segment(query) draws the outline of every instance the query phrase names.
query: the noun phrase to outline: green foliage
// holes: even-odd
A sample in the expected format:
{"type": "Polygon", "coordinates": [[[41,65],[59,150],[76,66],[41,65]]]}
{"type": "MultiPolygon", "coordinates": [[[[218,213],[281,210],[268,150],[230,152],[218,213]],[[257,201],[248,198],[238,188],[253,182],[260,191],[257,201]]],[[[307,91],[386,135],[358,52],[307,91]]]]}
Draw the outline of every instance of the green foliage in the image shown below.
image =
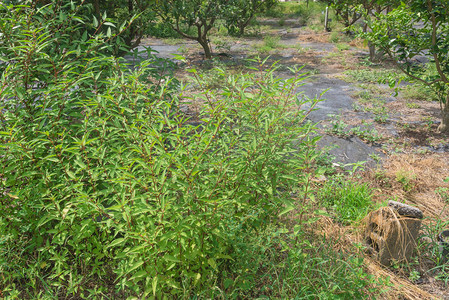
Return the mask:
{"type": "Polygon", "coordinates": [[[204,49],[206,58],[211,58],[212,54],[208,39],[209,34],[211,29],[214,28],[216,21],[224,16],[226,9],[228,9],[226,0],[213,1],[211,0],[206,1],[198,0],[162,0],[155,3],[152,7],[153,10],[163,23],[169,26],[180,35],[185,38],[197,41],[202,47],[204,49]]]}
{"type": "MultiPolygon", "coordinates": [[[[449,203],[449,188],[445,187],[439,187],[435,192],[441,197],[444,202],[449,203]]],[[[449,177],[448,177],[444,179],[445,182],[449,182],[449,177]]]]}
{"type": "Polygon", "coordinates": [[[258,52],[262,54],[267,54],[273,51],[275,51],[284,47],[285,46],[280,43],[280,38],[277,36],[274,36],[268,35],[264,37],[263,42],[264,43],[254,45],[254,47],[257,51],[258,52]]]}
{"type": "Polygon", "coordinates": [[[315,240],[305,233],[306,223],[295,226],[294,233],[275,223],[281,211],[295,207],[302,213],[306,208],[305,200],[298,204],[291,197],[298,193],[307,198],[317,158],[313,125],[304,121],[308,112],[301,106],[314,107],[316,101],[295,95],[296,87],[305,77],[295,68],[290,79],[276,79],[275,68],[266,67],[264,61],[251,61],[251,73],[246,71],[233,74],[220,67],[205,74],[189,68],[193,78],[183,87],[165,71],[170,68],[151,58],[132,68],[119,59],[107,55],[121,45],[117,35],[126,28],[104,33],[101,27],[114,25],[92,23],[92,30],[83,31],[90,18],[79,17],[77,8],[50,6],[34,11],[25,6],[2,6],[0,13],[0,71],[0,291],[5,298],[178,298],[253,297],[266,295],[283,298],[360,298],[373,296],[373,288],[383,284],[365,273],[360,256],[333,251],[330,240],[315,240]],[[201,108],[195,120],[187,118],[180,108],[187,101],[201,108]],[[221,85],[211,85],[209,74],[221,85]]]}
{"type": "Polygon", "coordinates": [[[358,69],[356,70],[349,70],[344,73],[347,76],[344,81],[351,82],[376,83],[381,83],[385,82],[389,80],[393,80],[395,82],[400,82],[407,77],[402,74],[394,70],[388,69],[358,69]]]}
{"type": "Polygon", "coordinates": [[[424,222],[422,226],[422,233],[419,246],[419,252],[422,254],[421,261],[428,263],[424,272],[442,282],[447,286],[449,283],[449,262],[447,258],[442,255],[441,246],[439,243],[438,236],[442,231],[447,229],[449,222],[440,218],[432,218],[427,221],[429,222],[424,222]]]}
{"type": "MultiPolygon", "coordinates": [[[[314,126],[304,122],[306,112],[300,109],[304,100],[298,100],[293,91],[303,77],[298,75],[286,80],[276,79],[273,69],[252,74],[228,76],[223,70],[220,75],[228,83],[221,89],[213,92],[205,88],[203,81],[195,70],[190,70],[197,83],[175,94],[178,85],[150,60],[131,70],[118,59],[95,53],[96,49],[109,46],[107,35],[98,34],[83,42],[70,40],[77,27],[63,18],[42,25],[39,20],[48,10],[29,13],[28,7],[2,9],[2,20],[8,20],[7,26],[0,27],[6,42],[1,44],[2,69],[0,97],[1,195],[0,225],[1,245],[0,256],[1,290],[9,296],[20,291],[20,297],[44,292],[50,295],[72,295],[80,297],[96,293],[163,297],[205,290],[216,282],[218,275],[233,255],[233,240],[245,232],[262,230],[290,198],[290,194],[300,186],[313,161],[315,139],[307,138],[314,126]],[[189,120],[177,109],[186,94],[189,100],[203,102],[197,124],[189,120]],[[57,42],[62,48],[53,48],[57,42]]],[[[67,18],[77,19],[75,10],[67,18]]]]}
{"type": "Polygon", "coordinates": [[[336,46],[336,48],[340,51],[346,51],[350,49],[350,46],[348,44],[342,43],[338,43],[336,46]]]}
{"type": "Polygon", "coordinates": [[[315,237],[307,233],[304,226],[296,233],[291,233],[288,229],[281,226],[269,226],[263,231],[245,236],[241,236],[233,242],[236,250],[235,260],[229,261],[223,281],[223,291],[228,298],[238,298],[251,299],[263,296],[284,299],[333,299],[337,298],[348,299],[369,299],[374,294],[378,295],[380,290],[384,290],[389,283],[375,279],[364,270],[363,259],[360,254],[336,251],[332,247],[340,241],[330,238],[315,237]]]}
{"type": "Polygon", "coordinates": [[[149,26],[146,32],[146,34],[159,38],[165,38],[163,39],[170,38],[181,38],[180,34],[175,31],[170,25],[163,22],[159,22],[152,25],[154,26],[149,26]]]}
{"type": "Polygon", "coordinates": [[[365,216],[372,205],[371,197],[371,188],[365,183],[358,183],[339,176],[338,176],[325,182],[318,194],[318,198],[322,200],[324,205],[335,212],[337,220],[344,223],[347,223],[359,220],[365,216]]]}
{"type": "Polygon", "coordinates": [[[418,84],[413,84],[404,86],[401,90],[400,95],[404,98],[410,100],[432,101],[438,101],[438,98],[434,91],[430,88],[428,86],[417,83],[418,84]]]}
{"type": "Polygon", "coordinates": [[[224,20],[229,33],[232,35],[243,36],[245,28],[249,25],[256,15],[263,12],[268,10],[276,4],[278,0],[231,0],[226,4],[224,12],[224,20]]]}
{"type": "Polygon", "coordinates": [[[337,44],[337,48],[338,47],[338,43],[340,43],[340,45],[347,45],[347,46],[349,50],[349,45],[345,44],[348,43],[352,40],[351,39],[350,36],[347,35],[340,32],[335,32],[335,31],[330,34],[330,39],[329,37],[330,42],[335,43],[337,44]]]}
{"type": "Polygon", "coordinates": [[[410,191],[414,186],[413,182],[416,178],[416,175],[408,171],[400,169],[400,170],[397,171],[395,175],[396,177],[396,181],[401,184],[405,192],[406,191],[410,191]]]}
{"type": "Polygon", "coordinates": [[[366,126],[357,126],[349,128],[347,124],[338,116],[333,115],[329,115],[331,118],[330,125],[326,129],[326,133],[344,138],[347,138],[352,136],[356,136],[363,140],[367,142],[372,143],[378,142],[381,138],[379,134],[376,129],[368,129],[367,127],[371,128],[374,124],[363,124],[366,126]]]}
{"type": "Polygon", "coordinates": [[[335,10],[336,14],[343,22],[346,28],[350,26],[359,20],[361,16],[358,12],[358,8],[364,4],[368,4],[368,2],[373,2],[368,0],[359,0],[355,1],[351,0],[328,0],[329,5],[335,10]]]}
{"type": "Polygon", "coordinates": [[[429,87],[434,91],[442,105],[443,118],[438,130],[443,131],[449,130],[448,124],[449,120],[449,80],[447,76],[449,72],[449,60],[447,54],[449,47],[449,2],[440,0],[432,1],[413,0],[402,4],[386,14],[380,13],[369,19],[368,24],[372,31],[359,34],[387,54],[407,76],[429,87]],[[431,57],[431,69],[436,70],[431,74],[425,74],[427,67],[412,61],[419,56],[431,57]]]}

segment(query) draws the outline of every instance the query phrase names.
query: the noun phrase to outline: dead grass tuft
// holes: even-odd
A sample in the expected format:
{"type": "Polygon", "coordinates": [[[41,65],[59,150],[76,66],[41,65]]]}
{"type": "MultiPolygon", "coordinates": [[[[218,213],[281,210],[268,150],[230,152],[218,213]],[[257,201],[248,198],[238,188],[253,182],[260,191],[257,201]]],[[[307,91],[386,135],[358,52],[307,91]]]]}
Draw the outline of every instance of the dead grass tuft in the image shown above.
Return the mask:
{"type": "Polygon", "coordinates": [[[311,42],[322,43],[328,43],[330,38],[330,33],[324,32],[326,33],[324,33],[306,32],[299,35],[298,38],[301,41],[311,42]]]}
{"type": "MultiPolygon", "coordinates": [[[[392,271],[380,265],[379,263],[368,256],[365,256],[364,261],[367,273],[379,278],[388,278],[391,285],[387,293],[380,294],[378,299],[408,299],[412,300],[419,299],[423,300],[432,299],[437,299],[433,295],[417,286],[399,274],[396,274],[392,271]]],[[[352,253],[357,250],[354,245],[362,243],[361,227],[365,224],[363,222],[355,226],[342,226],[338,224],[329,217],[322,217],[319,221],[314,224],[315,229],[315,233],[328,237],[328,240],[332,240],[334,250],[352,253]]]]}
{"type": "Polygon", "coordinates": [[[435,192],[438,188],[449,188],[449,183],[444,181],[449,175],[449,153],[444,153],[440,154],[421,155],[413,154],[409,154],[390,157],[385,164],[384,168],[388,177],[397,179],[398,174],[409,174],[413,187],[411,191],[402,191],[402,193],[394,193],[401,196],[400,198],[421,209],[425,216],[434,217],[438,216],[443,218],[442,212],[445,212],[444,217],[448,217],[447,207],[448,203],[443,202],[440,195],[435,192]]]}
{"type": "Polygon", "coordinates": [[[408,280],[400,277],[390,270],[382,266],[376,261],[368,257],[365,257],[364,261],[367,267],[367,271],[371,274],[378,278],[390,278],[391,285],[390,290],[387,294],[383,295],[381,299],[408,299],[412,300],[425,299],[437,299],[437,298],[412,283],[408,280]]]}

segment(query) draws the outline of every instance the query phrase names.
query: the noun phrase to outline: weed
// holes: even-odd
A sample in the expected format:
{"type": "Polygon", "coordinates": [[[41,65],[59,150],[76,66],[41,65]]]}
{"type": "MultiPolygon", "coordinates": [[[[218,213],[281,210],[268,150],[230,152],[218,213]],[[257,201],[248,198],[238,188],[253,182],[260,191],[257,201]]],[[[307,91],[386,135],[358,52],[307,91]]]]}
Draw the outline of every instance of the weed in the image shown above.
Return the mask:
{"type": "Polygon", "coordinates": [[[377,289],[385,289],[385,284],[388,285],[388,281],[377,280],[371,275],[365,274],[363,259],[357,251],[335,251],[332,246],[340,241],[334,238],[321,238],[310,236],[296,226],[293,232],[287,228],[271,226],[264,230],[234,237],[233,250],[236,254],[234,261],[226,260],[225,272],[218,283],[219,289],[226,292],[226,298],[234,298],[249,299],[260,298],[260,295],[270,295],[274,298],[281,299],[307,299],[311,297],[322,299],[367,299],[371,298],[370,294],[375,293],[377,289]]]}
{"type": "MultiPolygon", "coordinates": [[[[371,143],[378,142],[381,138],[376,129],[368,129],[358,126],[348,129],[348,125],[342,120],[340,116],[333,115],[329,115],[330,119],[330,127],[326,129],[326,133],[337,136],[346,138],[352,136],[356,136],[363,140],[371,143]]],[[[365,124],[365,126],[369,126],[369,124],[365,124]]]]}
{"type": "Polygon", "coordinates": [[[299,44],[297,44],[296,46],[295,44],[295,48],[298,50],[298,54],[303,54],[311,50],[312,49],[308,47],[304,47],[299,44]]]}
{"type": "Polygon", "coordinates": [[[369,56],[367,56],[363,58],[359,61],[359,64],[362,66],[369,67],[373,67],[378,65],[378,64],[372,61],[369,56]]]}
{"type": "Polygon", "coordinates": [[[186,56],[188,54],[189,50],[187,46],[183,45],[182,45],[178,48],[178,52],[181,53],[182,56],[186,56]]]}
{"type": "Polygon", "coordinates": [[[416,109],[420,108],[420,105],[416,103],[408,101],[406,103],[406,107],[410,108],[411,109],[416,109]]]}
{"type": "Polygon", "coordinates": [[[330,123],[331,127],[327,129],[326,128],[326,133],[342,137],[349,137],[351,134],[349,130],[347,130],[348,125],[343,121],[340,118],[340,116],[334,115],[327,115],[331,118],[330,123]]]}
{"type": "Polygon", "coordinates": [[[170,37],[168,38],[164,38],[163,41],[165,44],[170,45],[177,45],[185,43],[185,40],[181,38],[174,37],[170,37]]]}
{"type": "Polygon", "coordinates": [[[432,127],[432,126],[434,123],[433,118],[429,116],[426,116],[422,117],[422,120],[425,124],[425,128],[427,131],[431,131],[432,127]]]}
{"type": "Polygon", "coordinates": [[[336,176],[336,177],[329,179],[322,187],[319,192],[319,199],[323,202],[325,206],[334,211],[337,219],[338,220],[346,224],[354,221],[358,221],[365,216],[372,205],[371,199],[372,195],[371,188],[365,183],[360,183],[349,180],[340,176],[336,176]]]}
{"type": "Polygon", "coordinates": [[[219,40],[214,41],[215,46],[217,50],[222,51],[224,50],[225,51],[229,52],[231,48],[232,44],[231,42],[223,39],[219,39],[219,40]]]}
{"type": "Polygon", "coordinates": [[[441,188],[437,188],[435,191],[442,199],[444,201],[449,204],[449,188],[440,187],[441,188]]]}
{"type": "Polygon", "coordinates": [[[341,46],[342,47],[347,47],[349,50],[349,46],[350,47],[348,43],[352,40],[351,39],[348,35],[346,35],[340,32],[335,31],[330,34],[329,41],[338,45],[339,43],[341,46]]]}
{"type": "Polygon", "coordinates": [[[400,89],[400,94],[402,98],[409,100],[433,101],[438,101],[438,95],[429,87],[428,86],[417,83],[413,84],[407,85],[406,86],[400,89]]]}
{"type": "Polygon", "coordinates": [[[344,73],[347,77],[346,81],[349,82],[377,83],[382,82],[390,78],[393,78],[397,80],[403,80],[406,76],[394,70],[388,69],[359,69],[357,70],[349,70],[344,73]]]}
{"type": "Polygon", "coordinates": [[[449,225],[449,221],[445,220],[445,221],[438,218],[431,218],[427,219],[427,222],[423,222],[422,227],[422,234],[420,238],[419,249],[421,262],[427,261],[421,267],[427,275],[431,276],[438,280],[442,281],[446,286],[449,282],[449,265],[447,258],[443,257],[438,238],[438,236],[442,231],[447,229],[449,225]]]}
{"type": "Polygon", "coordinates": [[[384,110],[383,108],[382,113],[375,113],[374,120],[375,122],[383,124],[386,123],[389,116],[386,112],[385,108],[384,110]]]}
{"type": "Polygon", "coordinates": [[[285,18],[283,17],[279,19],[278,23],[280,27],[283,27],[285,24],[285,18]]]}
{"type": "Polygon", "coordinates": [[[363,109],[359,104],[354,102],[353,104],[352,102],[352,109],[356,112],[363,111],[363,109]]]}
{"type": "Polygon", "coordinates": [[[147,27],[147,31],[146,34],[159,38],[167,39],[168,38],[180,38],[180,36],[171,26],[166,23],[162,22],[156,22],[147,27]]]}
{"type": "Polygon", "coordinates": [[[378,123],[386,123],[389,116],[387,108],[385,106],[385,101],[383,97],[384,90],[380,87],[374,84],[361,84],[358,86],[362,89],[354,93],[353,96],[357,99],[360,104],[363,104],[363,108],[357,104],[356,108],[360,111],[370,112],[374,114],[374,120],[378,123]]]}
{"type": "Polygon", "coordinates": [[[410,191],[413,187],[412,183],[416,176],[412,173],[401,169],[402,170],[398,170],[395,175],[396,177],[396,181],[401,184],[405,192],[406,191],[410,191]]]}
{"type": "Polygon", "coordinates": [[[376,129],[368,129],[359,127],[355,127],[351,129],[352,134],[359,137],[361,139],[368,142],[373,143],[377,142],[382,139],[381,138],[376,129]]]}
{"type": "Polygon", "coordinates": [[[345,51],[350,49],[350,46],[348,44],[342,43],[338,43],[336,46],[339,51],[345,51]]]}
{"type": "Polygon", "coordinates": [[[254,47],[258,52],[263,53],[269,53],[284,47],[280,42],[280,38],[281,37],[268,35],[264,37],[264,40],[262,44],[258,44],[254,45],[254,47]]]}
{"type": "Polygon", "coordinates": [[[372,153],[368,155],[370,156],[369,157],[375,161],[377,163],[379,163],[381,159],[380,155],[376,153],[372,153]]]}
{"type": "MultiPolygon", "coordinates": [[[[449,204],[449,188],[444,187],[439,187],[441,188],[437,188],[435,191],[442,199],[444,201],[449,204]]],[[[444,179],[444,182],[449,182],[449,177],[448,177],[444,179]]]]}
{"type": "Polygon", "coordinates": [[[280,37],[276,36],[273,36],[269,35],[265,37],[264,38],[264,44],[266,47],[274,49],[280,46],[280,37]]]}

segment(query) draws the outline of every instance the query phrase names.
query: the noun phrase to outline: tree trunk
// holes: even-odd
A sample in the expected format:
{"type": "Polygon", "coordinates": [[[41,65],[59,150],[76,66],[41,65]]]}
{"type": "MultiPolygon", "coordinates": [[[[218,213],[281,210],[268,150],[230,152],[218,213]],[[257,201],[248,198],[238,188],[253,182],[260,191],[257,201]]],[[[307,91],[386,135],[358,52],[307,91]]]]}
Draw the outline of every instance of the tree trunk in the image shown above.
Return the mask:
{"type": "Polygon", "coordinates": [[[376,59],[376,53],[375,46],[372,42],[368,41],[368,45],[370,58],[370,61],[374,62],[376,59]]]}
{"type": "Polygon", "coordinates": [[[240,37],[244,35],[244,31],[246,26],[242,25],[240,25],[239,28],[239,35],[240,37]]]}
{"type": "Polygon", "coordinates": [[[443,104],[442,115],[441,123],[438,128],[437,131],[441,133],[449,133],[449,105],[448,101],[449,99],[446,99],[446,102],[447,103],[443,104]]]}
{"type": "Polygon", "coordinates": [[[242,23],[238,24],[239,32],[239,36],[243,36],[244,35],[244,31],[247,26],[248,26],[252,19],[253,19],[254,15],[252,15],[252,16],[248,18],[245,22],[240,22],[242,23]]]}
{"type": "Polygon", "coordinates": [[[202,46],[205,53],[205,57],[206,59],[210,59],[212,58],[212,54],[211,49],[207,40],[207,38],[205,38],[199,37],[197,41],[202,46]]]}

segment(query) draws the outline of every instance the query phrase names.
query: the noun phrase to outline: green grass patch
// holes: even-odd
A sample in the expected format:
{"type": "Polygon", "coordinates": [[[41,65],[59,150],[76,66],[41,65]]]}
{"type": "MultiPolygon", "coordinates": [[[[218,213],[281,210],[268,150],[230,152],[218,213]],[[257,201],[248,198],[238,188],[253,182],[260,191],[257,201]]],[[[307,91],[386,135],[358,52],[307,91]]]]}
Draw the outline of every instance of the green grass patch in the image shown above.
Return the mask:
{"type": "Polygon", "coordinates": [[[400,94],[402,98],[409,100],[431,101],[438,101],[438,97],[434,90],[427,86],[422,84],[417,83],[415,84],[407,85],[400,90],[400,94]]]}
{"type": "Polygon", "coordinates": [[[367,83],[374,83],[385,82],[391,79],[396,81],[403,80],[407,77],[400,72],[390,69],[359,69],[357,70],[349,70],[344,73],[346,76],[345,81],[352,83],[358,82],[367,83]]]}
{"type": "Polygon", "coordinates": [[[367,183],[361,183],[350,180],[340,176],[337,176],[326,181],[319,191],[318,197],[325,207],[329,209],[334,213],[337,220],[345,224],[361,220],[367,213],[370,208],[372,208],[372,192],[367,183]]]}
{"type": "Polygon", "coordinates": [[[280,44],[280,38],[281,37],[268,35],[264,37],[263,43],[253,45],[254,48],[258,53],[265,54],[278,51],[278,50],[286,48],[285,45],[280,44]]]}
{"type": "Polygon", "coordinates": [[[388,280],[379,280],[368,274],[364,268],[363,257],[354,249],[349,249],[342,251],[335,251],[332,246],[340,241],[333,238],[326,238],[307,233],[301,229],[295,233],[280,225],[267,227],[264,231],[242,236],[234,241],[234,256],[235,260],[227,262],[219,282],[220,289],[226,298],[236,298],[251,299],[264,297],[283,299],[369,299],[380,292],[385,291],[388,286],[388,280]]]}

